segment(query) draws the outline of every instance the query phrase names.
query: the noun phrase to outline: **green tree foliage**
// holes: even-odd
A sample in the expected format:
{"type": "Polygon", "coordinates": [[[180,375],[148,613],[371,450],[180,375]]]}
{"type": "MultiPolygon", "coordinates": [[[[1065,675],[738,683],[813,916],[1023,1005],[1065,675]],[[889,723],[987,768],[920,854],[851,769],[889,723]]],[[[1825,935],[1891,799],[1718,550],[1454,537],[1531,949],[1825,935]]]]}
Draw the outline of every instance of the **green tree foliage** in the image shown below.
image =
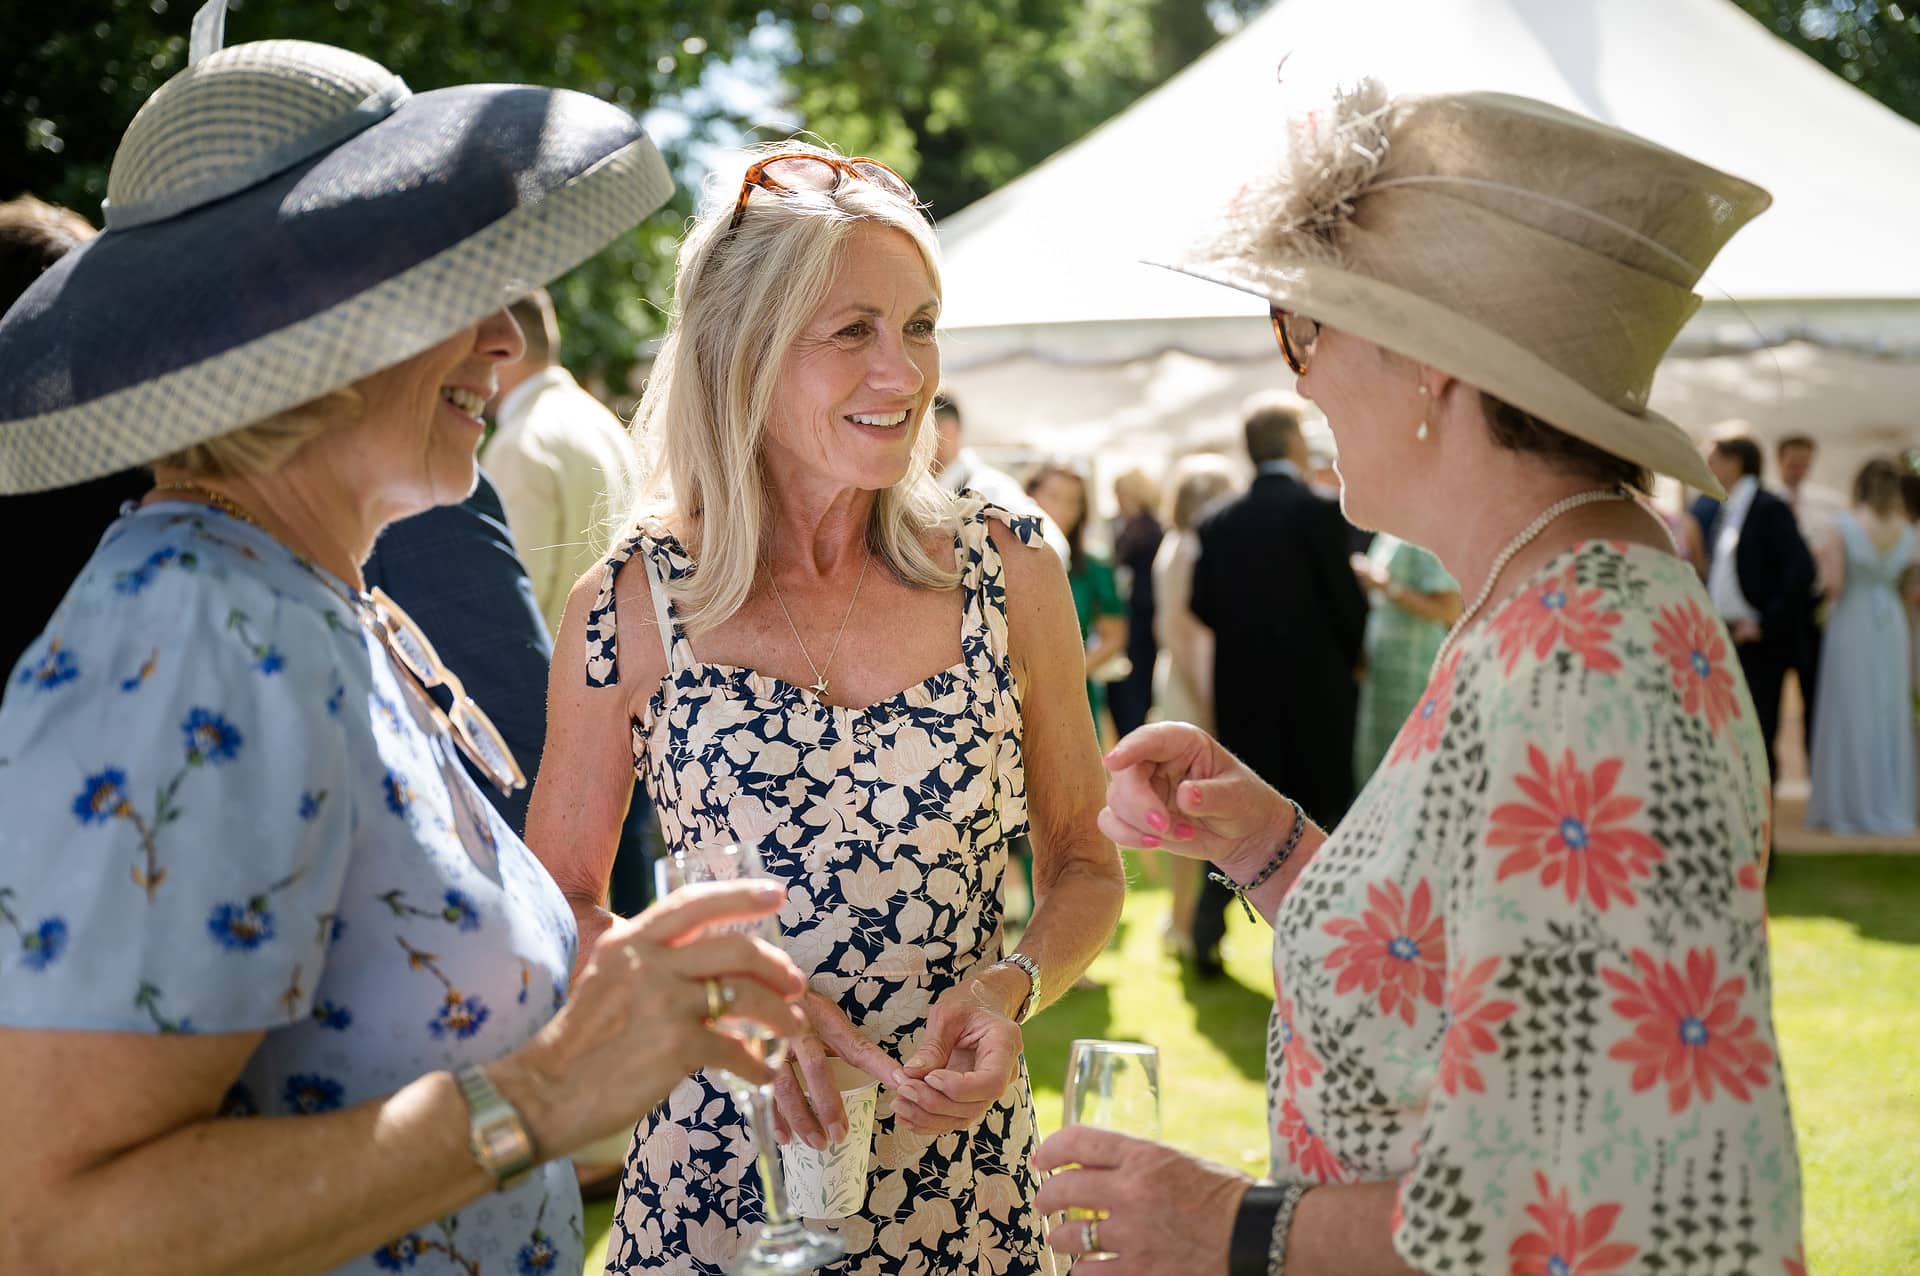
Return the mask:
{"type": "MultiPolygon", "coordinates": [[[[663,144],[682,184],[674,203],[556,289],[569,365],[618,374],[637,342],[659,330],[677,236],[691,208],[699,146],[739,132],[724,95],[700,90],[703,75],[737,58],[767,81],[770,99],[752,114],[791,119],[850,153],[874,154],[905,173],[938,215],[951,214],[1095,127],[1205,50],[1226,26],[1266,3],[1262,0],[869,0],[836,4],[788,0],[335,0],[297,3],[234,0],[227,25],[230,42],[285,36],[335,43],[376,57],[419,91],[461,82],[504,80],[560,85],[590,92],[637,110],[668,102],[689,114],[690,131],[663,144]]],[[[0,198],[29,191],[97,218],[114,149],[140,102],[185,64],[187,30],[199,0],[59,0],[0,5],[0,198]]]]}
{"type": "Polygon", "coordinates": [[[1910,120],[1920,123],[1920,3],[1882,3],[1878,0],[1737,0],[1741,7],[1782,38],[1910,120]]]}

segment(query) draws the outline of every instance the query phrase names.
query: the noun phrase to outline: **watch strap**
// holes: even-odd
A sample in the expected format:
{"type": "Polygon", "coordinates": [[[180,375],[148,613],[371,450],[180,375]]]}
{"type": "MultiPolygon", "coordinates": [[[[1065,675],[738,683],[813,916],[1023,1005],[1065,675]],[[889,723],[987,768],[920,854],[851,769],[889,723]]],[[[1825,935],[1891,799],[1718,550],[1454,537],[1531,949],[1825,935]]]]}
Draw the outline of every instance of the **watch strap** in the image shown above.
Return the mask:
{"type": "Polygon", "coordinates": [[[1029,980],[1029,992],[1014,1016],[1015,1022],[1024,1025],[1032,1016],[1039,1002],[1041,987],[1039,966],[1033,958],[1023,953],[1016,952],[1008,955],[994,965],[1002,967],[1013,967],[1025,973],[1029,980]]]}
{"type": "Polygon", "coordinates": [[[525,1181],[539,1162],[533,1140],[518,1110],[498,1090],[481,1066],[470,1063],[454,1072],[455,1080],[469,1108],[469,1149],[475,1160],[496,1182],[497,1190],[508,1190],[525,1181]]]}

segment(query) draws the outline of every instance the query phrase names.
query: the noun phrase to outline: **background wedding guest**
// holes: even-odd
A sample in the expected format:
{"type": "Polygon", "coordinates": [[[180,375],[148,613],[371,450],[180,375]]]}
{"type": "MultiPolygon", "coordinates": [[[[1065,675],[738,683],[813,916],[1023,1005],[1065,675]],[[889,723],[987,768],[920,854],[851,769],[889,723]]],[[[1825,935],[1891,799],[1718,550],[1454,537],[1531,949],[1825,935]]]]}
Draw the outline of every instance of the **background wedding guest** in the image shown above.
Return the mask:
{"type": "MultiPolygon", "coordinates": [[[[1811,435],[1792,432],[1775,440],[1775,453],[1778,481],[1775,490],[1792,510],[1803,541],[1812,551],[1829,537],[1835,518],[1848,509],[1844,495],[1809,481],[1817,454],[1817,442],[1811,435]]],[[[1831,591],[1821,574],[1823,567],[1819,553],[1814,554],[1816,574],[1812,600],[1804,612],[1804,637],[1791,669],[1801,698],[1802,745],[1811,771],[1817,713],[1817,693],[1825,618],[1822,604],[1831,591]]]]}
{"type": "Polygon", "coordinates": [[[1108,684],[1108,702],[1117,734],[1123,735],[1145,723],[1152,706],[1153,673],[1158,651],[1155,633],[1155,600],[1152,567],[1164,533],[1156,514],[1162,498],[1157,484],[1142,470],[1135,468],[1116,476],[1113,486],[1118,516],[1113,542],[1117,583],[1126,603],[1127,641],[1124,651],[1128,662],[1128,675],[1108,684]]]}
{"type": "Polygon", "coordinates": [[[1130,638],[1127,608],[1121,597],[1113,562],[1087,546],[1087,528],[1091,515],[1089,487],[1081,471],[1067,464],[1047,463],[1034,470],[1026,482],[1027,495],[1060,527],[1070,548],[1068,578],[1085,654],[1086,689],[1096,728],[1104,733],[1108,718],[1107,691],[1111,661],[1125,654],[1130,638]]]}
{"type": "Polygon", "coordinates": [[[482,450],[482,460],[497,487],[549,632],[557,631],[569,591],[576,580],[606,554],[613,522],[633,505],[632,446],[619,420],[576,381],[559,361],[560,338],[550,296],[540,289],[510,306],[526,338],[526,354],[500,372],[500,390],[493,408],[495,427],[482,450]]]}
{"type": "Polygon", "coordinates": [[[1787,503],[1760,485],[1763,457],[1760,446],[1739,422],[1716,427],[1707,450],[1707,466],[1727,493],[1724,503],[1699,519],[1709,556],[1708,589],[1719,618],[1728,626],[1766,745],[1769,776],[1778,778],[1776,746],[1784,676],[1804,655],[1815,566],[1787,503]]]}
{"type": "MultiPolygon", "coordinates": [[[[1070,590],[1035,521],[943,491],[928,472],[936,441],[928,419],[940,375],[938,246],[910,188],[889,170],[790,142],[759,153],[737,188],[715,188],[681,246],[670,327],[636,419],[663,485],[629,536],[573,589],[551,673],[548,759],[530,811],[529,839],[564,888],[589,937],[610,922],[598,903],[636,769],[655,803],[670,848],[731,839],[752,844],[787,891],[782,943],[808,973],[807,1025],[776,1088],[781,1123],[793,1137],[822,1148],[847,1120],[827,1057],[833,1052],[881,1082],[864,1209],[834,1225],[848,1252],[831,1270],[891,1275],[904,1270],[1033,1273],[1043,1261],[1030,1160],[1035,1124],[1020,1025],[1069,987],[1114,931],[1124,888],[1117,854],[1095,827],[1102,783],[1070,590]],[[1031,822],[1037,902],[1015,954],[1002,953],[1000,920],[1009,840],[1031,822]]],[[[687,1082],[638,1126],[607,1253],[614,1272],[729,1261],[764,1214],[744,1120],[718,1080],[704,1076],[687,1082]]]]}
{"type": "Polygon", "coordinates": [[[1720,1237],[1731,1268],[1772,1273],[1803,1268],[1799,1167],[1771,1011],[1764,893],[1768,783],[1762,746],[1705,589],[1637,498],[1655,469],[1712,491],[1718,485],[1682,429],[1643,406],[1664,350],[1700,302],[1691,289],[1724,241],[1769,201],[1761,189],[1550,104],[1495,93],[1393,99],[1366,82],[1289,125],[1290,156],[1250,178],[1182,269],[1266,299],[1299,391],[1324,409],[1340,443],[1343,503],[1354,520],[1432,547],[1473,599],[1430,687],[1449,706],[1403,742],[1330,836],[1214,741],[1184,724],[1152,724],[1115,748],[1103,827],[1120,842],[1211,860],[1273,924],[1276,1007],[1267,1054],[1272,1186],[1151,1141],[1080,1124],[1042,1144],[1040,1209],[1086,1211],[1050,1233],[1063,1254],[1105,1253],[1110,1276],[1653,1271],[1698,1267],[1699,1237],[1720,1237]],[[1643,1142],[1644,1160],[1619,1155],[1623,1129],[1643,1142]]]}
{"type": "Polygon", "coordinates": [[[1020,515],[1039,518],[1046,543],[1058,553],[1064,564],[1071,559],[1071,546],[1057,522],[1030,498],[1022,481],[985,460],[976,450],[963,443],[964,422],[958,402],[950,395],[943,393],[935,397],[934,419],[936,445],[931,468],[939,484],[951,494],[969,489],[993,504],[1020,515]]]}
{"type": "Polygon", "coordinates": [[[1432,553],[1388,533],[1376,534],[1368,554],[1352,559],[1355,576],[1370,597],[1363,644],[1364,673],[1359,690],[1354,749],[1354,782],[1356,791],[1366,785],[1410,717],[1422,722],[1440,709],[1425,693],[1439,647],[1464,605],[1457,584],[1432,553]]]}
{"type": "Polygon", "coordinates": [[[1864,464],[1854,480],[1852,508],[1835,516],[1817,550],[1830,604],[1826,628],[1827,654],[1820,674],[1806,826],[1840,833],[1909,836],[1914,832],[1916,802],[1912,728],[1912,677],[1908,622],[1900,577],[1915,560],[1915,530],[1905,511],[1899,469],[1891,460],[1875,457],[1864,464]]]}
{"type": "MultiPolygon", "coordinates": [[[[65,488],[0,496],[0,539],[17,546],[31,543],[34,552],[18,556],[9,575],[8,605],[0,615],[0,675],[13,668],[26,648],[40,633],[107,529],[127,502],[139,499],[152,485],[145,470],[127,469],[65,488]]],[[[95,227],[71,210],[25,195],[0,203],[0,315],[63,254],[95,237],[95,227]]]]}
{"type": "MultiPolygon", "coordinates": [[[[1219,741],[1269,783],[1293,795],[1316,818],[1335,822],[1353,801],[1353,744],[1358,698],[1357,679],[1368,604],[1349,562],[1348,524],[1338,504],[1316,494],[1305,482],[1306,449],[1298,410],[1281,400],[1256,399],[1244,415],[1244,440],[1257,474],[1247,491],[1213,513],[1199,528],[1200,552],[1193,578],[1190,609],[1215,635],[1214,715],[1219,741]]],[[[1197,969],[1204,974],[1218,973],[1229,893],[1212,879],[1203,882],[1193,921],[1197,969]]]]}
{"type": "Polygon", "coordinates": [[[115,159],[106,232],[63,258],[0,321],[0,366],[38,368],[36,378],[0,378],[0,491],[55,487],[149,465],[157,486],[110,529],[0,701],[0,921],[17,941],[0,963],[0,1125],[21,1172],[0,1196],[1,1266],[21,1270],[197,1272],[457,1270],[580,1269],[580,1199],[566,1155],[662,1099],[689,1070],[713,1065],[766,1074],[737,1040],[710,1030],[720,1009],[790,1031],[800,975],[771,947],[708,929],[777,909],[777,891],[721,887],[601,932],[580,957],[566,899],[454,758],[462,753],[501,788],[522,780],[498,732],[396,604],[365,589],[361,566],[383,525],[471,491],[484,402],[523,341],[501,298],[588,257],[665,201],[672,188],[664,163],[628,112],[584,95],[517,85],[463,86],[413,94],[386,68],[345,50],[294,40],[219,47],[223,6],[196,17],[188,62],[137,114],[115,159]],[[442,682],[454,693],[449,714],[428,696],[442,682]]]}
{"type": "MultiPolygon", "coordinates": [[[[1165,534],[1152,566],[1158,651],[1154,673],[1154,719],[1189,722],[1210,733],[1214,728],[1213,705],[1214,641],[1213,632],[1193,614],[1190,606],[1193,574],[1200,550],[1197,525],[1212,508],[1231,494],[1235,481],[1233,470],[1223,457],[1200,455],[1183,458],[1175,467],[1162,511],[1165,534]]],[[[1193,918],[1201,877],[1199,864],[1179,857],[1165,857],[1162,867],[1172,896],[1166,935],[1178,955],[1189,960],[1194,957],[1193,918]]]]}

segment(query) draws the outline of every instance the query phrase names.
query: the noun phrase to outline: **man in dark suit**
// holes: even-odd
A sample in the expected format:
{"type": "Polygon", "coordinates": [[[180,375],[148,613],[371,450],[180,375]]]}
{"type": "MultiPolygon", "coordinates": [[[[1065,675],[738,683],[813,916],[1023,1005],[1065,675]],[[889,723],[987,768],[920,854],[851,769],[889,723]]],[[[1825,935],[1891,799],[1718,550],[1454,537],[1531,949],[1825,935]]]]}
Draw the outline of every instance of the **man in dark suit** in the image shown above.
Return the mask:
{"type": "Polygon", "coordinates": [[[1707,454],[1707,464],[1727,490],[1727,500],[1701,519],[1708,564],[1708,590],[1716,609],[1728,627],[1763,732],[1770,773],[1777,775],[1775,748],[1784,675],[1803,658],[1815,567],[1790,505],[1760,485],[1764,454],[1756,440],[1737,429],[1724,429],[1715,433],[1707,454]]]}
{"type": "MultiPolygon", "coordinates": [[[[1297,411],[1281,402],[1258,402],[1245,418],[1246,445],[1258,474],[1249,490],[1202,524],[1190,609],[1215,633],[1215,720],[1218,740],[1278,790],[1299,802],[1309,817],[1329,827],[1343,817],[1354,796],[1351,760],[1358,695],[1356,677],[1368,603],[1349,566],[1348,527],[1337,504],[1313,491],[1306,482],[1308,454],[1297,411]]],[[[1209,880],[1203,888],[1194,923],[1196,959],[1201,973],[1216,973],[1228,891],[1209,880]]]]}

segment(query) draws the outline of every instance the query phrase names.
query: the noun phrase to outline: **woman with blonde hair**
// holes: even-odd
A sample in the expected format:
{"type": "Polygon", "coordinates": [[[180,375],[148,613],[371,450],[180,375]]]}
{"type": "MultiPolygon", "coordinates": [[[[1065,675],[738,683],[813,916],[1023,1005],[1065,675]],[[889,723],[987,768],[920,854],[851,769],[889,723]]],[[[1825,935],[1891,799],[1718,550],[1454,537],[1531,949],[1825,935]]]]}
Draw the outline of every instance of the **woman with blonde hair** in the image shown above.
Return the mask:
{"type": "MultiPolygon", "coordinates": [[[[775,1090],[781,1128],[817,1149],[844,1135],[846,1118],[828,1058],[836,1054],[882,1083],[863,1209],[834,1224],[849,1272],[1032,1272],[1042,1261],[1030,1155],[1035,1130],[1019,1025],[1069,987],[1113,931],[1124,890],[1116,852],[1095,827],[1104,782],[1082,686],[1082,655],[1060,559],[1039,543],[1037,522],[947,495],[931,478],[931,407],[939,381],[937,244],[908,186],[884,166],[789,143],[758,155],[740,182],[711,198],[680,249],[673,319],[637,418],[663,481],[658,500],[605,565],[575,585],[555,651],[547,756],[529,813],[528,839],[569,896],[586,936],[611,924],[600,904],[636,771],[659,813],[670,850],[727,841],[751,844],[788,891],[780,919],[787,949],[808,976],[807,1021],[775,1090]],[[999,951],[1006,844],[1030,824],[1038,901],[1017,953],[999,951]]],[[[715,1269],[739,1253],[765,1210],[752,1165],[758,1148],[731,1096],[705,1075],[684,1084],[637,1129],[608,1252],[612,1271],[715,1269]]]]}
{"type": "Polygon", "coordinates": [[[1769,202],[1758,188],[1626,133],[1524,97],[1476,93],[1393,99],[1370,81],[1295,122],[1286,160],[1251,174],[1219,226],[1178,267],[1267,299],[1280,351],[1337,436],[1342,505],[1350,520],[1431,547],[1469,598],[1383,767],[1336,829],[1323,831],[1195,727],[1155,723],[1113,749],[1103,829],[1120,842],[1205,860],[1274,926],[1275,1002],[1268,1071],[1271,1186],[1141,1139],[1075,1125],[1043,1144],[1041,1209],[1093,1211],[1051,1233],[1062,1251],[1115,1254],[1103,1272],[1290,1273],[1800,1271],[1800,1178],[1770,1003],[1763,883],[1769,787],[1764,748],[1730,642],[1704,587],[1639,497],[1655,469],[1712,492],[1721,487],[1683,430],[1646,407],[1654,369],[1698,301],[1691,288],[1726,240],[1769,202]]]}
{"type": "MultiPolygon", "coordinates": [[[[1177,462],[1160,511],[1165,532],[1152,567],[1158,652],[1153,675],[1154,718],[1158,721],[1188,722],[1209,733],[1213,731],[1213,633],[1191,610],[1193,574],[1201,550],[1197,527],[1204,515],[1234,490],[1235,474],[1229,462],[1218,456],[1201,453],[1177,462]]],[[[1165,933],[1177,953],[1184,958],[1193,957],[1193,919],[1200,886],[1200,867],[1194,860],[1176,857],[1164,861],[1173,900],[1165,933]]]]}
{"type": "Polygon", "coordinates": [[[383,524],[466,496],[475,483],[481,407],[523,340],[502,302],[584,260],[666,200],[672,186],[660,157],[628,112],[583,95],[515,85],[459,86],[416,95],[379,63],[334,47],[274,39],[220,50],[218,2],[196,19],[189,66],[159,88],[130,125],[109,176],[107,231],[53,266],[0,321],[0,376],[0,491],[46,490],[145,465],[157,486],[112,527],[8,683],[0,721],[0,1118],[14,1175],[0,1199],[0,1270],[186,1273],[580,1270],[581,1201],[566,1155],[658,1103],[688,1071],[713,1064],[764,1077],[764,1066],[712,1022],[723,1006],[778,1033],[795,1027],[799,972],[763,943],[703,932],[777,909],[779,893],[743,885],[695,892],[578,942],[567,901],[461,767],[463,754],[505,791],[525,783],[498,732],[410,621],[360,571],[383,524]]]}

